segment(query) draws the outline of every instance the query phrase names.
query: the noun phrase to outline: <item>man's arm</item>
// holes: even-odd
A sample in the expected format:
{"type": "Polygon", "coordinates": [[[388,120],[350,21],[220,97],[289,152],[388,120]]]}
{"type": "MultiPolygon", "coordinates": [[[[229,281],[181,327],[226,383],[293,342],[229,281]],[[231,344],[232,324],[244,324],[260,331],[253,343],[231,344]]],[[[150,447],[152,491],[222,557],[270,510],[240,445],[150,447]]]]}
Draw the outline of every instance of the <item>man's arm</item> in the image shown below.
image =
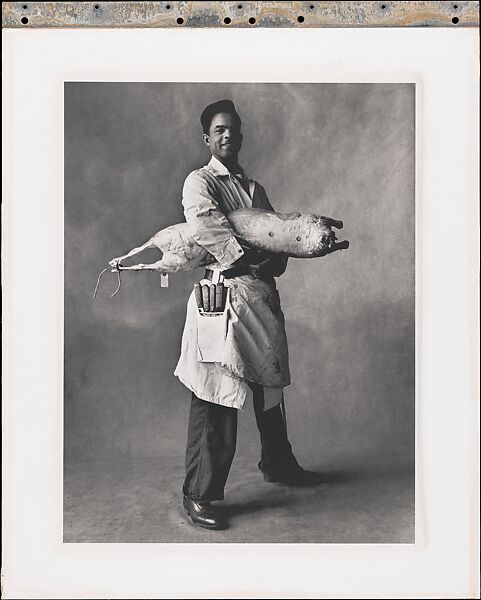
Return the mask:
{"type": "Polygon", "coordinates": [[[214,256],[222,269],[227,268],[244,255],[244,251],[235,237],[233,229],[225,216],[221,211],[214,197],[214,191],[206,178],[198,171],[193,171],[186,179],[183,189],[183,197],[182,201],[186,221],[193,226],[192,238],[214,256]]]}
{"type": "MultiPolygon", "coordinates": [[[[269,275],[279,277],[286,269],[288,256],[272,254],[266,259],[266,253],[261,254],[257,251],[242,248],[236,238],[234,230],[225,216],[221,211],[215,199],[214,191],[208,179],[204,177],[201,171],[193,171],[187,178],[184,185],[182,202],[186,221],[193,226],[192,238],[212,254],[223,270],[232,267],[232,271],[238,275],[250,273],[258,277],[269,275]]],[[[269,210],[274,210],[271,205],[263,188],[259,186],[265,206],[269,210]]]]}

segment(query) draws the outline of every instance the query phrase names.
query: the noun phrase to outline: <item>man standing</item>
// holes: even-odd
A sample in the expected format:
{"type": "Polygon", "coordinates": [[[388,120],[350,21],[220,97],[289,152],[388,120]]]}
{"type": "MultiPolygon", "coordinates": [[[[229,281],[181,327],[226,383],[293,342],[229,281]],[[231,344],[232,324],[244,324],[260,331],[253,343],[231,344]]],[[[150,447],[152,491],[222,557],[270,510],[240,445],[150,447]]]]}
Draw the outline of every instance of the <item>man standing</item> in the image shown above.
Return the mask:
{"type": "Polygon", "coordinates": [[[189,299],[180,357],[175,373],[192,392],[187,441],[183,506],[193,523],[209,529],[224,529],[229,525],[210,502],[224,499],[224,489],[235,451],[237,427],[237,412],[243,405],[250,387],[252,391],[257,425],[260,433],[262,452],[258,465],[266,481],[308,486],[317,482],[316,474],[305,471],[297,463],[287,437],[282,391],[290,382],[287,345],[284,320],[274,279],[285,271],[288,257],[259,252],[240,245],[225,215],[232,210],[251,207],[273,210],[263,187],[247,175],[238,163],[238,155],[242,145],[241,120],[231,100],[221,100],[206,107],[201,116],[203,140],[213,156],[207,165],[189,174],[184,184],[182,201],[186,220],[193,225],[194,239],[214,256],[216,261],[206,269],[205,279],[210,280],[221,277],[229,288],[229,317],[226,336],[222,339],[217,360],[203,361],[199,353],[199,314],[193,293],[189,299]]]}

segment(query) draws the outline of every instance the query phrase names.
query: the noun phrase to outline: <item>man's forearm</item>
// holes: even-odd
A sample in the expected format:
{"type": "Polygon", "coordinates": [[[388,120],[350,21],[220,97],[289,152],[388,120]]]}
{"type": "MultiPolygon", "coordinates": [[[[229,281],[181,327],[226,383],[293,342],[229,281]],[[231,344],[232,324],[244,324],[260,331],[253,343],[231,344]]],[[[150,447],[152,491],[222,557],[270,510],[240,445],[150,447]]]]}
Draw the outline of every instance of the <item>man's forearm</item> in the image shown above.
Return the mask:
{"type": "Polygon", "coordinates": [[[197,172],[193,172],[187,178],[184,185],[182,202],[186,220],[192,227],[191,235],[195,241],[213,256],[222,268],[227,268],[243,255],[243,250],[235,237],[233,229],[226,217],[219,208],[215,200],[215,192],[204,177],[197,172]]]}
{"type": "Polygon", "coordinates": [[[223,273],[228,277],[238,276],[242,275],[249,274],[259,278],[268,277],[277,277],[283,274],[286,269],[288,257],[284,255],[270,255],[266,257],[265,253],[257,253],[257,259],[248,251],[244,256],[233,264],[233,266],[223,273]]]}

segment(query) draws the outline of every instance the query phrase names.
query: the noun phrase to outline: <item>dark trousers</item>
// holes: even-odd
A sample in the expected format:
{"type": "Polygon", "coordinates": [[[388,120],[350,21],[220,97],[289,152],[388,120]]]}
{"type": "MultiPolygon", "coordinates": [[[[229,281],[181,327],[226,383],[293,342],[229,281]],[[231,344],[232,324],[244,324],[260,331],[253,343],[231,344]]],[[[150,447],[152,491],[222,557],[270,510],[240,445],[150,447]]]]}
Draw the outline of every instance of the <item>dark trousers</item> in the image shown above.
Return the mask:
{"type": "MultiPolygon", "coordinates": [[[[224,496],[224,489],[235,452],[237,433],[237,409],[201,400],[192,394],[185,461],[186,475],[183,487],[184,494],[195,500],[202,501],[222,500],[224,496]]],[[[275,476],[300,468],[294,456],[288,439],[284,416],[279,405],[264,412],[264,399],[262,386],[252,384],[253,399],[256,421],[261,441],[261,467],[263,472],[275,476]]]]}

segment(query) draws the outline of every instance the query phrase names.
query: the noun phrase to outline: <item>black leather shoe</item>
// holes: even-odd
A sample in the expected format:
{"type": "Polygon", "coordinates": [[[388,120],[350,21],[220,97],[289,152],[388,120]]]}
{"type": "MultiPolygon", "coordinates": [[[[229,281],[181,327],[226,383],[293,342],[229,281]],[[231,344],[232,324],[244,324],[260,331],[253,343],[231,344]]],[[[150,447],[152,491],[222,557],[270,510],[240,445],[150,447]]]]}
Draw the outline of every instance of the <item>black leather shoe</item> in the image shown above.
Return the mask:
{"type": "Polygon", "coordinates": [[[207,529],[216,530],[228,529],[228,523],[223,519],[219,515],[213,506],[208,502],[201,502],[193,500],[185,495],[183,498],[183,507],[193,524],[207,529]]]}
{"type": "Polygon", "coordinates": [[[288,470],[282,473],[272,474],[264,472],[262,468],[262,461],[259,461],[258,466],[259,470],[263,473],[264,480],[270,483],[278,483],[293,486],[305,487],[318,485],[322,483],[322,477],[320,473],[303,470],[300,466],[298,469],[288,470]]]}

